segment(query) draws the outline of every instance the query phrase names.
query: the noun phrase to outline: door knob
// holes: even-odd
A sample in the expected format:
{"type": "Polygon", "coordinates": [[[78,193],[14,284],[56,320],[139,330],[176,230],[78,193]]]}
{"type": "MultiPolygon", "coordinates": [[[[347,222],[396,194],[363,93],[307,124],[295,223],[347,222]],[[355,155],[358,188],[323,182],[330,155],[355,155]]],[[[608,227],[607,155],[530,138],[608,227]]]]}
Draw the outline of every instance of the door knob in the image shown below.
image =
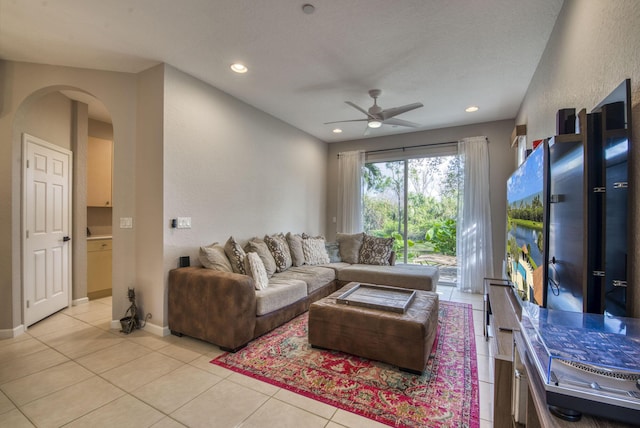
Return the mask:
{"type": "Polygon", "coordinates": [[[72,239],[68,236],[64,236],[63,238],[63,242],[66,242],[71,240],[72,239]]]}

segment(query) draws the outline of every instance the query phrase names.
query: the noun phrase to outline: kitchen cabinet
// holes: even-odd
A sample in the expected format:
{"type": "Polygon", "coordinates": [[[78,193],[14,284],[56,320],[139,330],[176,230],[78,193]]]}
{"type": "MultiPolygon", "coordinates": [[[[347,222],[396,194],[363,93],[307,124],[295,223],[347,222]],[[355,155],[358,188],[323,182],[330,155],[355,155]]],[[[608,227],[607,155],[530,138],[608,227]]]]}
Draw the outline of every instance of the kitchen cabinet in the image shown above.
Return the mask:
{"type": "Polygon", "coordinates": [[[112,173],[113,141],[92,137],[88,137],[87,165],[87,206],[94,207],[112,207],[112,173]]]}
{"type": "Polygon", "coordinates": [[[87,296],[90,300],[110,296],[112,293],[112,240],[110,239],[95,239],[87,241],[87,296]]]}

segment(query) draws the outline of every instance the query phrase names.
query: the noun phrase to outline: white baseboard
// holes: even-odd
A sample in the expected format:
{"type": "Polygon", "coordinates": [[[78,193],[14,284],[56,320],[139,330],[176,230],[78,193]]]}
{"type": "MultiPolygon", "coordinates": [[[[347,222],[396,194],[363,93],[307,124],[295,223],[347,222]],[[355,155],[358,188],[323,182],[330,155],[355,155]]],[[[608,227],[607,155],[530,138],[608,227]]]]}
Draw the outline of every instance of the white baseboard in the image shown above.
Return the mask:
{"type": "Polygon", "coordinates": [[[20,325],[12,329],[0,329],[0,339],[7,339],[14,338],[24,333],[25,331],[24,325],[20,325]]]}
{"type": "MultiPolygon", "coordinates": [[[[163,337],[170,335],[170,331],[168,327],[161,327],[147,322],[143,329],[143,330],[155,335],[163,337]]],[[[123,329],[119,320],[111,320],[111,329],[119,330],[123,329]]]]}
{"type": "Polygon", "coordinates": [[[82,298],[73,300],[72,302],[72,306],[76,306],[88,303],[89,301],[88,297],[84,297],[82,298]]]}
{"type": "Polygon", "coordinates": [[[159,326],[147,322],[144,328],[143,329],[155,335],[162,336],[160,337],[168,336],[170,333],[168,326],[164,327],[159,326]]]}

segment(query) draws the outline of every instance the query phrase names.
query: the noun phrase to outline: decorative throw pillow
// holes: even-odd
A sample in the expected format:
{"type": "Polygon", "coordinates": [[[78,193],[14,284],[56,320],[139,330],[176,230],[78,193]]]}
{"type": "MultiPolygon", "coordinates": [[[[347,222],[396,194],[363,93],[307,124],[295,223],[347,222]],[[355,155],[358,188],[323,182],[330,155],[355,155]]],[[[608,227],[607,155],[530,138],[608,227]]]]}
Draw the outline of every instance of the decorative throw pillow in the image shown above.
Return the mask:
{"type": "Polygon", "coordinates": [[[341,233],[337,233],[336,240],[339,245],[339,250],[342,261],[353,264],[359,263],[360,249],[363,243],[364,233],[349,234],[341,233]]]}
{"type": "Polygon", "coordinates": [[[224,247],[216,242],[208,246],[200,247],[199,254],[199,259],[201,263],[205,268],[227,272],[233,272],[232,267],[230,262],[224,251],[224,247]]]}
{"type": "Polygon", "coordinates": [[[336,242],[325,243],[325,248],[329,257],[330,263],[337,263],[342,261],[342,260],[339,253],[339,244],[336,242]]]}
{"type": "Polygon", "coordinates": [[[248,275],[254,279],[255,287],[256,290],[261,290],[267,288],[268,286],[269,279],[262,260],[258,254],[253,252],[251,252],[246,254],[245,261],[245,269],[248,275]]]}
{"type": "Polygon", "coordinates": [[[329,257],[325,248],[325,241],[324,237],[308,237],[302,240],[303,251],[305,258],[305,264],[310,265],[325,264],[330,262],[329,257]]]}
{"type": "Polygon", "coordinates": [[[396,238],[381,238],[365,235],[360,249],[359,258],[359,263],[373,265],[389,265],[395,239],[396,238]]]}
{"type": "Polygon", "coordinates": [[[234,273],[246,274],[244,266],[244,259],[246,256],[246,254],[242,248],[235,240],[232,235],[225,244],[224,249],[226,255],[231,263],[232,269],[234,273]]]}
{"type": "Polygon", "coordinates": [[[286,239],[289,246],[292,259],[292,265],[296,267],[304,265],[305,260],[302,245],[302,237],[297,234],[291,234],[290,232],[286,234],[286,239]]]}
{"type": "Polygon", "coordinates": [[[264,240],[268,247],[275,261],[277,272],[282,272],[292,266],[292,259],[288,243],[283,234],[275,234],[270,236],[265,236],[264,240]]]}
{"type": "Polygon", "coordinates": [[[245,247],[245,253],[253,252],[258,254],[261,259],[263,263],[268,277],[271,278],[276,271],[276,263],[266,243],[262,239],[258,238],[252,238],[245,247]]]}

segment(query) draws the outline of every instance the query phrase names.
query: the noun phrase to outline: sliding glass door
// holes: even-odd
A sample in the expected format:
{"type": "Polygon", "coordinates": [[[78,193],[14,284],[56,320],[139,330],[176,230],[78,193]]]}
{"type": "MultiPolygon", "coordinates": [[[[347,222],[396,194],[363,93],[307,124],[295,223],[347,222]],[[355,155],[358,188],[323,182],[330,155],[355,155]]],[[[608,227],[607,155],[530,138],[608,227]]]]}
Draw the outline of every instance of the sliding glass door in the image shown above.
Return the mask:
{"type": "Polygon", "coordinates": [[[396,237],[396,263],[428,264],[440,266],[441,283],[450,283],[455,286],[456,274],[456,234],[459,164],[457,155],[448,154],[396,160],[367,162],[364,169],[363,204],[363,222],[365,233],[382,237],[396,237]]]}

